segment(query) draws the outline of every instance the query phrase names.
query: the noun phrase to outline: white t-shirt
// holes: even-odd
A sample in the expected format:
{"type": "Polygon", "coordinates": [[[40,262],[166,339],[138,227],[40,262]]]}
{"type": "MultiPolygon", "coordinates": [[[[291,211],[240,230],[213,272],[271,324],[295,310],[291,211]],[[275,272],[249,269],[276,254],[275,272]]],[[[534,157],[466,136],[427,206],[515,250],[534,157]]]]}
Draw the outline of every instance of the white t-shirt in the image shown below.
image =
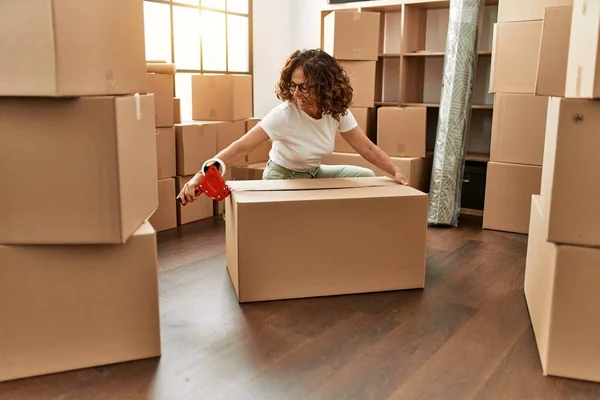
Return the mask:
{"type": "Polygon", "coordinates": [[[339,123],[330,114],[323,115],[321,119],[314,119],[303,111],[293,102],[285,101],[270,111],[259,123],[260,127],[265,131],[273,143],[269,156],[272,161],[283,167],[300,172],[309,171],[319,166],[324,155],[330,154],[334,151],[335,137],[338,130],[342,133],[349,131],[358,125],[352,113],[348,110],[346,114],[341,116],[339,123]]]}

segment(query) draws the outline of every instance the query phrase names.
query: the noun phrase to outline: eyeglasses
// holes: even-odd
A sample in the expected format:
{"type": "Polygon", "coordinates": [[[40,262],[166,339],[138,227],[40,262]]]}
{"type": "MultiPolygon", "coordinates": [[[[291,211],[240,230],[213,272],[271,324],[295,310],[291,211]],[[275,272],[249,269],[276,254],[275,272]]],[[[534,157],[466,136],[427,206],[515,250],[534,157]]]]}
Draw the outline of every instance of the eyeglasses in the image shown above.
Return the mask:
{"type": "Polygon", "coordinates": [[[305,84],[296,85],[295,83],[291,82],[289,88],[292,93],[296,91],[296,88],[298,88],[302,94],[307,94],[309,90],[305,85],[305,84]]]}

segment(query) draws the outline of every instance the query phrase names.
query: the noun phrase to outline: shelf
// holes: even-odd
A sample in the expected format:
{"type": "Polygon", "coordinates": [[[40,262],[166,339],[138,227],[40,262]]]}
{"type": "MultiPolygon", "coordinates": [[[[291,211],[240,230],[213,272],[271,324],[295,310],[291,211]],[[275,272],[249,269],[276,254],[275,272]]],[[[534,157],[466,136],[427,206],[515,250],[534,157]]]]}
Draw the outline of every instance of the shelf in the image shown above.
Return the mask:
{"type": "MultiPolygon", "coordinates": [[[[405,53],[401,56],[408,57],[445,57],[445,52],[420,51],[419,51],[417,52],[405,53]]],[[[478,51],[478,56],[491,56],[492,52],[490,51],[480,51],[479,53],[478,51]]]]}
{"type": "MultiPolygon", "coordinates": [[[[438,103],[402,103],[402,106],[423,107],[435,108],[439,108],[440,104],[438,103]]],[[[490,104],[476,104],[472,106],[472,109],[493,110],[494,105],[490,104]]]]}

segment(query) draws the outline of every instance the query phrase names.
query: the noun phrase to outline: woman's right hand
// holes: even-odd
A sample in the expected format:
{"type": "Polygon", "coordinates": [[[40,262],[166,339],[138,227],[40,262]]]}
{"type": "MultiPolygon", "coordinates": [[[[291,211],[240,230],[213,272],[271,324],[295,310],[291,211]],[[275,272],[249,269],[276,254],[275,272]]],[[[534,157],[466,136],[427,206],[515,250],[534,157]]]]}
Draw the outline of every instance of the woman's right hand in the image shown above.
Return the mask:
{"type": "Polygon", "coordinates": [[[196,189],[199,185],[201,181],[201,174],[197,173],[183,186],[178,196],[182,200],[185,202],[192,202],[196,199],[195,192],[196,189]]]}

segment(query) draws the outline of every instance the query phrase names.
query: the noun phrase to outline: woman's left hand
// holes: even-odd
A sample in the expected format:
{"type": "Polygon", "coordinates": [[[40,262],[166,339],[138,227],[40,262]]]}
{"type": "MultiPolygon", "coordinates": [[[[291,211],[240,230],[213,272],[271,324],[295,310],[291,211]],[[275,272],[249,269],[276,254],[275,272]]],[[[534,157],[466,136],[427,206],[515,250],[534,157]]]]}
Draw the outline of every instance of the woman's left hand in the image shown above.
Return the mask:
{"type": "Polygon", "coordinates": [[[404,176],[400,171],[399,171],[395,173],[394,180],[398,183],[405,186],[408,186],[408,182],[404,176]]]}

